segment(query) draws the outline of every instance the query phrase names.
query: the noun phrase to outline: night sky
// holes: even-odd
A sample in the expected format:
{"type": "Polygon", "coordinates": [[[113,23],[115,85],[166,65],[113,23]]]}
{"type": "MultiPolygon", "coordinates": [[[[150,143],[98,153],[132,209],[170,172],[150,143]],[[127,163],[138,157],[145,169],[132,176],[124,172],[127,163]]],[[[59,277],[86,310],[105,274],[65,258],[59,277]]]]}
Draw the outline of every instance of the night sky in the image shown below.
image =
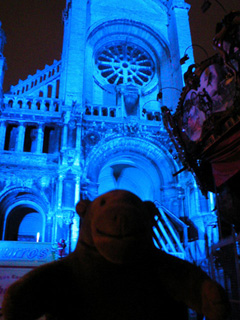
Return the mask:
{"type": "MultiPolygon", "coordinates": [[[[62,11],[65,6],[65,0],[0,0],[0,21],[2,21],[2,26],[7,36],[7,44],[5,45],[4,54],[7,60],[8,68],[5,75],[4,86],[5,91],[12,85],[16,85],[19,79],[25,80],[29,74],[34,74],[37,69],[43,70],[46,64],[52,65],[54,59],[58,60],[61,59],[62,40],[63,34],[62,11]]],[[[202,13],[201,8],[204,0],[187,0],[191,5],[189,16],[192,35],[192,43],[199,45],[194,47],[195,62],[199,62],[207,58],[205,51],[207,52],[209,57],[215,53],[212,47],[212,39],[214,35],[216,23],[221,21],[225,14],[233,10],[240,10],[240,0],[221,0],[219,6],[219,1],[211,0],[212,4],[207,12],[202,13]],[[206,50],[201,49],[199,46],[203,47],[206,50]],[[226,11],[222,9],[221,4],[226,11]]]]}
{"type": "Polygon", "coordinates": [[[35,74],[37,69],[42,70],[46,64],[52,65],[54,59],[58,60],[61,59],[61,54],[63,33],[62,12],[65,6],[65,0],[0,0],[0,20],[7,37],[7,42],[4,49],[4,56],[6,57],[8,69],[5,74],[4,85],[5,91],[11,85],[17,84],[19,79],[25,80],[29,74],[35,74]]]}

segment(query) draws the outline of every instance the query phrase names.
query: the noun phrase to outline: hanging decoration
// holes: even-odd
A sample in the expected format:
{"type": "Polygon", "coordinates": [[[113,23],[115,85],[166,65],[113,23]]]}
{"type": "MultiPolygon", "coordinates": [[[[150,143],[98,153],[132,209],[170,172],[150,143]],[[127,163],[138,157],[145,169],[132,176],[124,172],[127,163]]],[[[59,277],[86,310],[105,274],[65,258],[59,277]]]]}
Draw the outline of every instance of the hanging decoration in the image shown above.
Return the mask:
{"type": "Polygon", "coordinates": [[[206,196],[209,191],[218,192],[220,200],[227,193],[230,198],[231,207],[225,209],[223,215],[225,214],[228,221],[240,229],[240,217],[238,213],[240,208],[240,192],[235,180],[240,176],[240,12],[232,12],[225,17],[221,23],[217,24],[213,45],[217,50],[217,54],[199,64],[191,65],[184,76],[185,84],[178,105],[173,115],[167,107],[162,108],[164,124],[178,152],[179,157],[184,166],[181,171],[187,169],[193,173],[202,192],[206,196]]]}

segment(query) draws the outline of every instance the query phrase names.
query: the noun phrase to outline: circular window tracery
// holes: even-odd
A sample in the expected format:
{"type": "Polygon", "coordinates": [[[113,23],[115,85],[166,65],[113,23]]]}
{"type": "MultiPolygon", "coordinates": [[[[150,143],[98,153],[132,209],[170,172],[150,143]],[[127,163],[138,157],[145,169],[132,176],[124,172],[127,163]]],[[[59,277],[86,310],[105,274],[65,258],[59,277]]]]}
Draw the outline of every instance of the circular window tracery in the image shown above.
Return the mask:
{"type": "Polygon", "coordinates": [[[118,44],[106,46],[99,51],[98,52],[96,58],[96,64],[99,71],[102,77],[109,83],[115,85],[128,84],[132,84],[140,86],[144,86],[150,82],[154,75],[154,63],[152,59],[148,53],[142,48],[134,44],[119,43],[121,44],[118,44]]]}

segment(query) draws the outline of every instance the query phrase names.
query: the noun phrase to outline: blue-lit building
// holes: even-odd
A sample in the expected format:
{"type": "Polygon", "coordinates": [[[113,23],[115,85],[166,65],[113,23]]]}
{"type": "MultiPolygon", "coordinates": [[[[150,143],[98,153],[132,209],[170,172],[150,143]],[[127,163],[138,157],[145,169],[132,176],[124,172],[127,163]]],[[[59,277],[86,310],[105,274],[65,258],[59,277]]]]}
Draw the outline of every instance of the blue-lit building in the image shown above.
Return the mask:
{"type": "MultiPolygon", "coordinates": [[[[116,188],[127,189],[137,194],[141,199],[154,201],[159,208],[156,232],[156,245],[171,253],[201,263],[206,257],[206,245],[218,240],[213,196],[203,197],[192,174],[186,171],[173,175],[183,167],[163,125],[161,111],[163,105],[175,111],[183,85],[183,75],[193,60],[191,37],[188,15],[189,5],[183,0],[133,0],[129,2],[112,0],[67,0],[63,14],[64,34],[61,59],[30,76],[25,80],[21,80],[6,93],[1,90],[0,157],[0,240],[4,241],[34,242],[37,247],[41,243],[57,243],[61,238],[67,241],[67,253],[74,248],[78,234],[79,221],[74,208],[80,197],[94,199],[97,195],[116,188]],[[189,57],[185,64],[179,64],[186,51],[189,57]]],[[[3,48],[6,40],[3,29],[0,30],[0,90],[3,84],[6,65],[3,48]]]]}

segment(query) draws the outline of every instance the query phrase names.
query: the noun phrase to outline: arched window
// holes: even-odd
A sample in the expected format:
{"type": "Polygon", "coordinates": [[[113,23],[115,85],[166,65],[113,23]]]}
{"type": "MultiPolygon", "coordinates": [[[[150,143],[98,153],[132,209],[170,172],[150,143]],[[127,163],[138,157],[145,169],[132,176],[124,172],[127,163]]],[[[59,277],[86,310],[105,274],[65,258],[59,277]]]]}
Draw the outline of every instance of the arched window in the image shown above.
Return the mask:
{"type": "Polygon", "coordinates": [[[20,100],[16,103],[18,103],[20,109],[21,109],[23,104],[22,100],[20,100]]]}
{"type": "Polygon", "coordinates": [[[31,109],[32,102],[30,101],[27,102],[28,109],[31,109]]]}
{"type": "Polygon", "coordinates": [[[54,96],[58,99],[59,98],[59,94],[60,82],[58,79],[56,82],[56,96],[54,96]]]}
{"type": "Polygon", "coordinates": [[[52,87],[53,86],[49,85],[47,87],[47,97],[50,98],[52,97],[52,87]]]}
{"type": "Polygon", "coordinates": [[[93,108],[93,115],[98,116],[99,114],[99,109],[97,108],[93,108]]]}
{"type": "Polygon", "coordinates": [[[102,116],[108,116],[108,109],[106,108],[102,108],[102,116]]]}
{"type": "Polygon", "coordinates": [[[86,107],[85,114],[87,115],[91,115],[91,108],[90,107],[86,107]]]}
{"type": "Polygon", "coordinates": [[[57,111],[55,112],[59,111],[59,103],[58,102],[54,102],[54,111],[57,111]]]}
{"type": "Polygon", "coordinates": [[[13,106],[13,100],[11,98],[8,102],[8,107],[12,108],[13,106]]]}
{"type": "Polygon", "coordinates": [[[116,117],[116,109],[110,109],[110,117],[116,117]]]}
{"type": "Polygon", "coordinates": [[[154,115],[154,117],[156,121],[160,121],[161,119],[161,117],[160,112],[155,112],[154,115]]]}
{"type": "Polygon", "coordinates": [[[45,102],[45,111],[49,111],[50,107],[50,103],[49,102],[45,102]]]}
{"type": "Polygon", "coordinates": [[[38,101],[36,102],[37,110],[40,110],[41,106],[41,105],[40,101],[38,101]]]}

